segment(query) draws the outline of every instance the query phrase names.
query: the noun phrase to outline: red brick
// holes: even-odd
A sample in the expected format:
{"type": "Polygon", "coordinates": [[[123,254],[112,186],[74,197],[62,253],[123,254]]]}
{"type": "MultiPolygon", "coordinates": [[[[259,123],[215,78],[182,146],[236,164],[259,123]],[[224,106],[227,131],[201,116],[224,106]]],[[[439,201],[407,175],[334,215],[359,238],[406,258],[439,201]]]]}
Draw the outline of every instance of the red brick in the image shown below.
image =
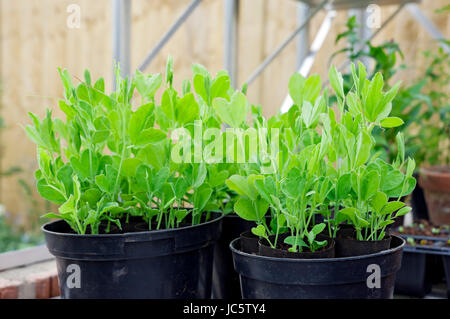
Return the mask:
{"type": "Polygon", "coordinates": [[[0,299],[16,299],[18,298],[19,284],[18,282],[11,281],[4,279],[0,279],[0,299]]]}
{"type": "Polygon", "coordinates": [[[50,277],[49,273],[38,273],[40,274],[35,274],[29,277],[27,281],[32,284],[34,284],[35,292],[35,298],[38,299],[46,299],[50,298],[50,277]]]}
{"type": "Polygon", "coordinates": [[[60,296],[60,292],[59,285],[58,277],[59,276],[55,275],[50,278],[51,289],[50,287],[50,297],[55,297],[60,296]]]}

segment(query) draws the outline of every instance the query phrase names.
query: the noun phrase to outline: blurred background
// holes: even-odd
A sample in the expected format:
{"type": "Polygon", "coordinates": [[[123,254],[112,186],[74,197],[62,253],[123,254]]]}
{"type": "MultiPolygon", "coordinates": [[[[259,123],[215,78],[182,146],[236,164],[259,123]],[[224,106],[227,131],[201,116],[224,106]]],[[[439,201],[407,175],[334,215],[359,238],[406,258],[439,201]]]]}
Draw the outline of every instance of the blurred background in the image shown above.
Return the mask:
{"type": "MultiPolygon", "coordinates": [[[[66,68],[75,77],[82,78],[85,69],[89,69],[94,78],[104,76],[107,90],[111,90],[113,81],[113,60],[119,60],[130,73],[140,66],[151,50],[184,11],[192,4],[192,0],[0,0],[0,231],[0,251],[16,249],[42,242],[38,226],[42,223],[39,216],[49,211],[50,205],[38,197],[35,188],[34,171],[37,167],[35,146],[27,139],[23,127],[29,123],[27,112],[32,111],[41,117],[49,107],[59,116],[58,101],[62,97],[63,88],[57,71],[58,67],[66,68]],[[129,8],[129,37],[122,35],[120,50],[117,50],[120,14],[120,4],[129,8]]],[[[299,1],[289,0],[206,0],[197,2],[195,8],[185,21],[145,68],[145,72],[163,73],[167,55],[174,56],[175,86],[180,88],[182,79],[191,77],[190,63],[201,63],[213,73],[230,66],[230,59],[234,59],[235,86],[242,86],[262,62],[300,25],[311,10],[299,1]],[[234,2],[235,34],[229,23],[230,2],[234,2]],[[226,40],[230,34],[235,36],[231,52],[226,40]]],[[[318,74],[326,78],[330,63],[341,65],[348,55],[344,52],[331,59],[333,53],[349,47],[355,36],[362,38],[377,33],[371,42],[375,46],[391,41],[396,42],[403,55],[397,55],[396,66],[404,64],[405,68],[399,67],[393,78],[409,83],[422,76],[428,63],[423,51],[439,48],[439,44],[405,7],[390,19],[398,9],[398,0],[395,5],[385,5],[368,10],[365,6],[359,10],[338,10],[322,46],[316,55],[309,74],[318,74]],[[357,14],[355,29],[349,34],[349,19],[353,14],[357,14]],[[337,35],[343,33],[342,38],[336,43],[337,35]],[[388,22],[381,31],[380,23],[388,22]]],[[[312,42],[327,14],[327,10],[321,10],[311,20],[308,26],[293,39],[272,62],[248,87],[248,95],[252,103],[261,105],[266,116],[276,114],[286,97],[288,80],[299,67],[312,42]]],[[[449,4],[446,0],[425,0],[417,4],[424,15],[438,28],[445,38],[450,38],[450,13],[438,10],[449,4]]]]}

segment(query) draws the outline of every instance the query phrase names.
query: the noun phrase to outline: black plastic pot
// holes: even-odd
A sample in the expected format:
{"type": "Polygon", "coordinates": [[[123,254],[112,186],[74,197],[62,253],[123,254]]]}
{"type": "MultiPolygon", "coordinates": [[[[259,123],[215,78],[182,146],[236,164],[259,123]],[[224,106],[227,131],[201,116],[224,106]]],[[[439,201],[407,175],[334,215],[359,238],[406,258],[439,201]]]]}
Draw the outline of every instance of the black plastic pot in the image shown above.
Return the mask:
{"type": "Polygon", "coordinates": [[[233,239],[238,238],[240,234],[250,229],[255,226],[254,222],[244,220],[235,214],[227,214],[222,221],[222,233],[216,244],[214,252],[213,280],[213,284],[212,288],[213,298],[226,299],[241,298],[239,280],[238,274],[234,271],[232,254],[229,248],[229,245],[233,239]]]}
{"type": "Polygon", "coordinates": [[[433,242],[433,245],[417,245],[415,246],[405,245],[404,250],[404,255],[401,267],[397,275],[395,286],[395,293],[422,298],[431,291],[432,284],[442,282],[445,273],[447,284],[448,295],[450,296],[450,271],[448,263],[450,256],[450,249],[443,246],[447,239],[433,237],[410,235],[401,236],[405,238],[410,237],[419,240],[424,239],[433,242]]]}
{"type": "Polygon", "coordinates": [[[234,240],[230,245],[233,255],[235,269],[240,274],[242,296],[246,299],[290,299],[331,298],[335,299],[348,298],[393,298],[395,275],[401,265],[402,251],[405,242],[401,237],[393,236],[390,249],[378,253],[360,256],[340,258],[306,259],[277,258],[254,255],[245,253],[240,250],[240,239],[234,240]],[[371,280],[379,274],[379,286],[371,280]]]}
{"type": "Polygon", "coordinates": [[[397,273],[395,285],[395,293],[418,297],[422,298],[431,291],[431,281],[427,273],[429,261],[427,254],[418,254],[405,251],[402,260],[402,266],[398,273],[397,273]]]}
{"type": "Polygon", "coordinates": [[[450,253],[446,255],[444,255],[442,256],[445,273],[447,285],[447,297],[450,298],[450,253]]]}
{"type": "MultiPolygon", "coordinates": [[[[413,218],[416,219],[420,219],[429,220],[428,210],[425,199],[423,188],[417,183],[417,184],[411,195],[411,203],[413,218]]],[[[416,179],[419,177],[417,173],[413,174],[416,179]]]]}
{"type": "MultiPolygon", "coordinates": [[[[286,233],[279,235],[276,248],[272,248],[269,244],[266,239],[263,238],[259,240],[259,255],[262,256],[282,258],[305,258],[309,259],[318,258],[331,258],[335,257],[335,244],[334,240],[327,236],[322,234],[317,235],[317,240],[327,240],[327,244],[324,248],[314,252],[309,251],[299,252],[289,252],[286,247],[283,243],[285,238],[290,235],[290,233],[286,233]]],[[[269,239],[273,243],[275,239],[275,236],[270,236],[269,239]]]]}
{"type": "Polygon", "coordinates": [[[255,235],[250,231],[252,230],[248,230],[241,233],[240,235],[242,251],[243,251],[250,254],[257,254],[259,251],[259,237],[255,235]]]}
{"type": "Polygon", "coordinates": [[[197,225],[165,230],[126,233],[120,234],[80,235],[71,233],[67,223],[61,220],[45,224],[42,228],[45,234],[48,249],[56,258],[60,288],[61,298],[106,298],[110,299],[135,298],[210,298],[214,245],[220,235],[221,229],[222,215],[214,213],[213,220],[197,225]]]}
{"type": "Polygon", "coordinates": [[[356,233],[354,229],[349,225],[346,225],[337,232],[335,241],[336,243],[335,253],[336,251],[336,257],[346,257],[357,256],[376,253],[387,249],[390,247],[391,237],[390,235],[385,235],[385,239],[372,241],[358,240],[356,238],[356,233]]]}

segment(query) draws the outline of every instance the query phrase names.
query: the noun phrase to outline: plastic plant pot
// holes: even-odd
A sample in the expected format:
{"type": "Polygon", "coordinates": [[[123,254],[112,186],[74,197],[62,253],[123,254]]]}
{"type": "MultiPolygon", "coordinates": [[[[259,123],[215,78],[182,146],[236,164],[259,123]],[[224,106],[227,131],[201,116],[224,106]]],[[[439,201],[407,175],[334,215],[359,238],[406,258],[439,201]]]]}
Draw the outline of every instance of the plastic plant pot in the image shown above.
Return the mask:
{"type": "Polygon", "coordinates": [[[251,229],[255,224],[254,222],[245,220],[234,214],[228,214],[223,218],[222,225],[222,233],[216,244],[214,252],[213,280],[213,284],[212,288],[213,298],[224,299],[233,299],[241,297],[240,291],[239,278],[238,274],[234,271],[232,254],[229,248],[229,245],[233,239],[238,238],[240,234],[251,229]]]}
{"type": "Polygon", "coordinates": [[[377,253],[359,256],[338,258],[304,259],[279,258],[254,255],[245,253],[240,250],[240,240],[236,239],[230,245],[233,255],[235,269],[240,275],[242,295],[244,299],[337,299],[349,298],[366,299],[393,298],[395,274],[400,269],[403,249],[405,242],[401,237],[392,236],[391,245],[389,249],[377,253]]]}
{"type": "Polygon", "coordinates": [[[178,228],[117,234],[83,235],[71,233],[68,224],[61,220],[48,223],[42,227],[50,253],[56,257],[57,268],[60,285],[61,298],[78,299],[102,298],[115,299],[159,298],[163,299],[174,298],[210,298],[214,247],[221,231],[222,215],[214,213],[212,220],[197,225],[178,228]]]}
{"type": "Polygon", "coordinates": [[[436,237],[409,235],[404,235],[403,238],[412,238],[418,241],[425,240],[432,242],[432,245],[414,245],[416,246],[405,245],[404,250],[404,256],[402,261],[402,265],[397,275],[395,286],[395,293],[422,298],[431,291],[432,284],[440,282],[445,273],[447,284],[447,293],[449,296],[450,286],[450,271],[449,267],[450,259],[450,248],[445,247],[445,243],[448,239],[436,237]]]}

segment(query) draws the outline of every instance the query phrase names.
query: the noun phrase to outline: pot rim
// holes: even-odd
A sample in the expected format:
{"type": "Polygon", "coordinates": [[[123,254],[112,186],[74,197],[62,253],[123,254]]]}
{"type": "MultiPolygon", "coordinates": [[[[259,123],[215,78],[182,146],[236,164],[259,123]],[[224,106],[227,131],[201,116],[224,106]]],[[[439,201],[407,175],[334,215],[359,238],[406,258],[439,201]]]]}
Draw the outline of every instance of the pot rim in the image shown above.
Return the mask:
{"type": "Polygon", "coordinates": [[[357,256],[345,257],[323,258],[313,258],[309,259],[303,258],[290,258],[270,257],[251,254],[246,253],[241,251],[234,247],[236,243],[241,239],[237,238],[232,241],[229,246],[233,254],[237,254],[247,258],[263,260],[274,262],[302,263],[310,263],[314,262],[318,263],[339,262],[343,262],[353,260],[367,259],[367,258],[385,255],[388,255],[400,250],[405,246],[406,240],[400,237],[395,235],[391,235],[392,239],[396,238],[401,241],[401,244],[396,247],[387,249],[380,252],[369,254],[357,256]]]}
{"type": "Polygon", "coordinates": [[[225,215],[220,212],[210,212],[218,215],[217,217],[205,222],[195,225],[191,225],[177,228],[173,228],[156,230],[150,230],[133,232],[129,232],[118,234],[78,234],[58,232],[52,231],[45,228],[53,224],[62,222],[66,223],[66,221],[62,219],[57,220],[46,223],[41,226],[41,230],[44,234],[48,234],[56,236],[64,237],[77,238],[111,238],[117,238],[133,236],[147,234],[159,234],[169,232],[179,231],[191,229],[201,227],[218,221],[222,219],[225,215]]]}
{"type": "Polygon", "coordinates": [[[448,172],[444,172],[435,170],[436,168],[441,167],[445,167],[445,165],[441,166],[437,165],[433,166],[423,167],[420,168],[420,174],[423,175],[427,176],[440,177],[444,176],[444,178],[450,178],[450,173],[448,172]]]}

